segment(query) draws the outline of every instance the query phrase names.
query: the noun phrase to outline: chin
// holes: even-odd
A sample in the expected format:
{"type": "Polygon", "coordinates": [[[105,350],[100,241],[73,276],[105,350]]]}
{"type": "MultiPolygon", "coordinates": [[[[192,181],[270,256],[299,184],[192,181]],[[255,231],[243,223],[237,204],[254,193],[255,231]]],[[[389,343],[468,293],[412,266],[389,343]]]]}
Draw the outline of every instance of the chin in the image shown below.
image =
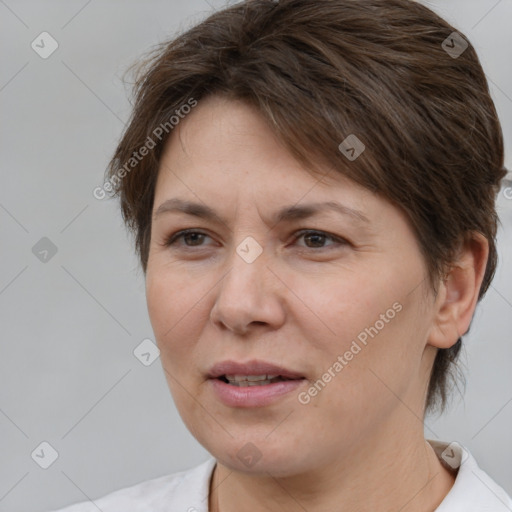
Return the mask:
{"type": "Polygon", "coordinates": [[[222,465],[233,471],[255,475],[259,474],[268,476],[283,477],[294,475],[301,471],[301,465],[298,459],[296,443],[288,443],[276,436],[274,440],[265,439],[268,433],[260,437],[247,435],[231,438],[220,444],[210,442],[206,445],[202,444],[222,465]]]}

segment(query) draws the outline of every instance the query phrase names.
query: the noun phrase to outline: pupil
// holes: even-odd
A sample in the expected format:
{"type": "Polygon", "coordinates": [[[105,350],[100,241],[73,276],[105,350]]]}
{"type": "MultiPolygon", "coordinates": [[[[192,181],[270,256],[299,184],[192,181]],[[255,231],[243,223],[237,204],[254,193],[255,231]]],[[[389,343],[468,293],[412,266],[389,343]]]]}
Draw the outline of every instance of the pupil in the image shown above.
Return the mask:
{"type": "MultiPolygon", "coordinates": [[[[190,234],[186,234],[185,237],[186,238],[190,241],[190,237],[196,238],[195,239],[196,242],[201,241],[201,238],[197,238],[195,237],[200,237],[205,236],[199,233],[188,233],[190,234]]],[[[199,244],[194,243],[192,244],[188,244],[191,245],[201,245],[199,244]]]]}
{"type": "MultiPolygon", "coordinates": [[[[318,239],[320,239],[320,247],[322,244],[322,240],[323,242],[324,235],[312,233],[308,234],[306,234],[305,239],[311,239],[311,237],[316,237],[318,242],[318,239]]],[[[317,246],[316,244],[315,246],[317,246]]]]}

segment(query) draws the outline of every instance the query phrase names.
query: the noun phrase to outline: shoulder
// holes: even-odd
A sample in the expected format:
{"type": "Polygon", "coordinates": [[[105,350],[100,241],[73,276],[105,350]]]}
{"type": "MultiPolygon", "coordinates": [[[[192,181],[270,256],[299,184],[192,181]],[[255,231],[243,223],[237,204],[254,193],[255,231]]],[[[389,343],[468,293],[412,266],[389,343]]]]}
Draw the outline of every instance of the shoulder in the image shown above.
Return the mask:
{"type": "Polygon", "coordinates": [[[466,447],[456,441],[450,443],[438,441],[428,440],[443,464],[457,470],[457,475],[452,488],[435,512],[512,512],[512,499],[503,488],[496,483],[486,472],[479,467],[475,459],[466,447]]]}
{"type": "Polygon", "coordinates": [[[150,510],[154,512],[162,512],[172,510],[181,510],[185,512],[207,512],[208,506],[207,500],[211,475],[216,463],[215,458],[210,458],[205,462],[191,469],[148,480],[135,485],[118,490],[97,499],[80,502],[52,512],[96,512],[100,511],[105,512],[146,512],[150,510]]]}

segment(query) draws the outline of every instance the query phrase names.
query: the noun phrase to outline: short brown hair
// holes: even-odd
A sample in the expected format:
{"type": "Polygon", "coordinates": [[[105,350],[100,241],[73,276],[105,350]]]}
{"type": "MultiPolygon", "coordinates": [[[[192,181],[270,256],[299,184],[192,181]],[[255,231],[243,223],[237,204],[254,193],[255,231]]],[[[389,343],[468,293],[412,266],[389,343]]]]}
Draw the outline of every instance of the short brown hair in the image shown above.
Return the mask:
{"type": "MultiPolygon", "coordinates": [[[[126,163],[152,138],[159,126],[169,126],[169,118],[193,97],[196,102],[213,93],[251,103],[265,118],[276,135],[305,167],[314,170],[315,162],[326,162],[336,172],[377,193],[407,213],[427,265],[429,282],[435,293],[461,242],[470,238],[473,231],[481,232],[489,241],[489,257],[479,296],[480,301],[491,283],[497,266],[496,236],[498,219],[494,202],[505,174],[503,134],[478,56],[470,44],[459,56],[447,53],[445,40],[454,47],[453,27],[428,8],[412,0],[248,0],[216,12],[175,39],[158,45],[138,67],[134,89],[135,103],[132,116],[106,172],[120,197],[123,218],[134,237],[144,273],[147,266],[155,185],[162,151],[170,130],[147,155],[126,171],[126,163]],[[349,134],[355,134],[367,148],[352,162],[337,148],[349,134]]],[[[430,378],[425,411],[445,408],[449,383],[461,346],[461,337],[451,348],[438,350],[430,378]]]]}

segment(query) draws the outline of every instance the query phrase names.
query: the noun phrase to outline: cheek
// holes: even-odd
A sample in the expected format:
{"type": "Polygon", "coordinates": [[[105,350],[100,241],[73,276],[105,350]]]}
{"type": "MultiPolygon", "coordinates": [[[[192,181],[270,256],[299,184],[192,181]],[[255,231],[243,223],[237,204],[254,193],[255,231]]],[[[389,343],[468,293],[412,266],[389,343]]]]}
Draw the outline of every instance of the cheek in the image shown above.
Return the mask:
{"type": "Polygon", "coordinates": [[[160,350],[165,349],[168,345],[172,344],[172,340],[176,338],[176,332],[181,327],[181,323],[185,319],[193,304],[189,304],[188,296],[191,294],[191,289],[181,282],[179,275],[169,273],[159,269],[148,267],[146,279],[146,294],[147,306],[150,319],[160,350]]]}
{"type": "Polygon", "coordinates": [[[307,331],[307,339],[312,341],[316,340],[319,345],[331,352],[339,353],[349,347],[352,340],[369,325],[373,325],[378,318],[380,313],[384,313],[393,304],[393,299],[386,287],[378,283],[372,273],[357,270],[357,272],[341,272],[337,274],[329,274],[313,280],[307,279],[295,282],[294,292],[300,300],[297,304],[304,313],[297,316],[303,330],[307,331]]]}
{"type": "Polygon", "coordinates": [[[148,271],[146,278],[146,296],[148,311],[153,330],[159,342],[162,341],[163,334],[172,326],[172,317],[177,310],[171,306],[175,302],[172,290],[167,286],[165,277],[161,275],[158,271],[148,271]]]}
{"type": "Polygon", "coordinates": [[[414,337],[418,338],[419,325],[414,302],[417,298],[412,294],[406,282],[399,280],[400,272],[389,265],[388,271],[345,274],[337,278],[333,276],[327,283],[304,283],[297,294],[301,293],[307,300],[308,312],[299,320],[302,333],[310,346],[314,346],[319,364],[317,368],[318,377],[329,381],[328,386],[331,392],[323,393],[325,400],[343,401],[354,400],[364,404],[373,396],[390,394],[376,376],[381,376],[392,389],[404,389],[418,364],[421,354],[417,349],[414,337]],[[330,378],[329,370],[337,376],[330,378]]]}
{"type": "Polygon", "coordinates": [[[168,386],[177,409],[183,421],[194,437],[201,437],[200,419],[202,410],[198,406],[197,398],[193,398],[189,390],[195,389],[197,377],[190,371],[197,359],[197,351],[198,347],[194,340],[199,339],[199,334],[194,330],[201,330],[197,309],[203,303],[198,301],[200,297],[196,286],[191,285],[191,281],[184,272],[171,271],[163,267],[149,266],[146,276],[146,295],[148,311],[158,347],[160,351],[160,360],[168,386]]]}
{"type": "Polygon", "coordinates": [[[148,265],[148,271],[146,275],[146,296],[148,312],[156,341],[161,353],[162,363],[173,372],[180,373],[183,369],[183,362],[192,361],[197,348],[197,342],[209,313],[206,308],[208,291],[211,287],[202,280],[193,278],[186,272],[168,268],[148,265]]]}

